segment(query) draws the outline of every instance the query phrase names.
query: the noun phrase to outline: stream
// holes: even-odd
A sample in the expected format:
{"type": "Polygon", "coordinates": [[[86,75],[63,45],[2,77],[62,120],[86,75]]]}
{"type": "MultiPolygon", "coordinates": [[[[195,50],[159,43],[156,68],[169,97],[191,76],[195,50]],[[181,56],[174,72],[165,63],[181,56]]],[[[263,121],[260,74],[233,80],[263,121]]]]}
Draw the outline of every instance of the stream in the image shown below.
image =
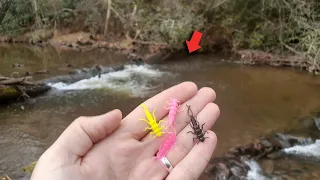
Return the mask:
{"type": "MultiPolygon", "coordinates": [[[[100,78],[94,77],[76,82],[72,84],[56,83],[50,85],[56,88],[44,95],[26,102],[20,102],[0,107],[0,175],[8,175],[14,180],[28,179],[29,175],[21,171],[23,167],[36,160],[56,139],[69,124],[77,117],[101,114],[116,108],[120,109],[125,116],[143,101],[167,88],[184,81],[193,81],[200,87],[211,87],[216,91],[217,97],[215,102],[220,107],[221,115],[212,130],[216,132],[218,139],[218,145],[213,157],[221,155],[229,149],[237,145],[248,143],[257,137],[273,131],[283,131],[298,123],[299,118],[320,110],[320,78],[312,76],[302,71],[289,68],[257,67],[247,66],[227,62],[228,58],[216,55],[199,55],[181,59],[172,60],[168,63],[137,66],[133,65],[126,66],[124,70],[103,74],[100,78]]],[[[83,52],[61,51],[51,48],[16,46],[0,46],[0,74],[6,76],[46,70],[50,73],[35,75],[34,79],[41,79],[66,73],[70,71],[70,67],[76,68],[90,67],[98,63],[105,66],[121,64],[126,61],[124,57],[101,50],[95,50],[83,52]],[[14,63],[23,64],[23,67],[10,68],[14,63]]],[[[311,164],[302,164],[302,168],[320,168],[311,164]]],[[[320,178],[320,172],[314,172],[319,173],[303,179],[320,178]]],[[[296,162],[278,162],[288,166],[293,166],[296,162]]],[[[201,176],[201,180],[208,179],[201,176]]]]}

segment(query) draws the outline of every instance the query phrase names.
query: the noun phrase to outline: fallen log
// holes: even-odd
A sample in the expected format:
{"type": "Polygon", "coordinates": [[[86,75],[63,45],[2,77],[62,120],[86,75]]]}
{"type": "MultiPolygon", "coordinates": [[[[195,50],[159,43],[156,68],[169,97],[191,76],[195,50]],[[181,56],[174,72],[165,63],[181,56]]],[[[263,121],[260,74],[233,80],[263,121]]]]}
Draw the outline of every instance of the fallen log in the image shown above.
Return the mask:
{"type": "Polygon", "coordinates": [[[0,176],[0,180],[11,180],[11,178],[7,175],[5,176],[0,176]]]}
{"type": "Polygon", "coordinates": [[[0,103],[6,103],[10,101],[17,100],[18,100],[22,97],[25,99],[39,95],[51,89],[51,87],[43,83],[40,83],[32,82],[32,77],[30,76],[16,78],[0,76],[0,103]]]}
{"type": "MultiPolygon", "coordinates": [[[[49,84],[54,83],[61,82],[70,84],[79,81],[83,79],[87,79],[96,76],[100,77],[102,73],[103,74],[111,72],[123,70],[126,66],[124,65],[120,65],[113,67],[104,67],[100,65],[96,65],[92,67],[74,70],[72,74],[59,76],[43,80],[38,81],[36,82],[32,81],[32,77],[30,76],[15,78],[0,76],[0,104],[4,104],[9,102],[18,100],[22,98],[27,99],[40,95],[47,92],[53,88],[49,84]]],[[[142,61],[132,61],[126,65],[141,65],[145,63],[142,61]]]]}
{"type": "Polygon", "coordinates": [[[8,77],[0,76],[0,81],[5,80],[9,80],[11,78],[8,77]]]}
{"type": "Polygon", "coordinates": [[[45,84],[41,84],[35,83],[36,84],[16,85],[1,85],[0,88],[0,104],[8,103],[9,102],[18,100],[22,97],[25,99],[32,98],[30,97],[35,97],[44,93],[50,90],[51,88],[49,85],[45,84]]]}
{"type": "Polygon", "coordinates": [[[33,83],[31,82],[32,78],[31,76],[26,76],[28,77],[14,78],[10,78],[6,77],[5,79],[3,76],[2,80],[0,77],[0,85],[19,85],[17,84],[22,85],[32,85],[33,83]]]}

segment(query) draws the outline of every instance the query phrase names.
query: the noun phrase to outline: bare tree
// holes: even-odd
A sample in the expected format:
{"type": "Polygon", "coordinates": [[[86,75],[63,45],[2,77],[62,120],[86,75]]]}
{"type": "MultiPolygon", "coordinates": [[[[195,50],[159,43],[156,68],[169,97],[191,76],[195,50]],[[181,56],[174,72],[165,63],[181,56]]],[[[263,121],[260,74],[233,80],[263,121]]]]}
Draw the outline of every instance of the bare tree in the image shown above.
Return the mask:
{"type": "Polygon", "coordinates": [[[111,0],[105,0],[107,4],[107,9],[106,18],[104,30],[104,35],[106,38],[107,35],[109,22],[111,13],[111,2],[112,4],[111,0]]]}
{"type": "Polygon", "coordinates": [[[37,0],[31,0],[32,5],[35,15],[35,28],[41,28],[43,27],[41,18],[39,14],[39,10],[37,0]]]}

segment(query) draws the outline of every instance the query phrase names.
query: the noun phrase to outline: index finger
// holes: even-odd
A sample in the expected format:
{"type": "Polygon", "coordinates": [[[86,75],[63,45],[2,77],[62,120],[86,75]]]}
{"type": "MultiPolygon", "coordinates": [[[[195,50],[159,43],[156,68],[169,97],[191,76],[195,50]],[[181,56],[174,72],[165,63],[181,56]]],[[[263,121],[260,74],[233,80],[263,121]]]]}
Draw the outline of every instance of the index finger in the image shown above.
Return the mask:
{"type": "MultiPolygon", "coordinates": [[[[191,82],[183,82],[168,89],[160,93],[145,101],[144,103],[148,108],[151,113],[156,108],[155,116],[158,121],[165,117],[168,113],[168,109],[164,109],[167,105],[165,102],[172,98],[176,98],[182,103],[190,99],[196,94],[198,89],[195,83],[191,82]]],[[[143,110],[139,105],[129,114],[122,120],[121,129],[118,130],[121,132],[130,132],[135,139],[139,140],[149,133],[149,131],[144,131],[144,129],[149,126],[143,121],[138,120],[145,117],[145,114],[143,110]]]]}

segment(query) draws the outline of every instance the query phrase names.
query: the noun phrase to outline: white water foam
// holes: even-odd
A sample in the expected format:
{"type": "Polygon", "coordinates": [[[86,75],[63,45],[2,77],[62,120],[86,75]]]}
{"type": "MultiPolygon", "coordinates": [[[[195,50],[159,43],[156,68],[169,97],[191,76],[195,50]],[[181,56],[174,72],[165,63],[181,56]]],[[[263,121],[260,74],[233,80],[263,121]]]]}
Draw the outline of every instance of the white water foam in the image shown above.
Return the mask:
{"type": "Polygon", "coordinates": [[[285,153],[290,154],[300,155],[308,157],[315,157],[320,159],[320,144],[319,142],[315,142],[317,143],[306,145],[299,145],[288,148],[285,148],[284,151],[285,153]]]}
{"type": "Polygon", "coordinates": [[[265,177],[262,173],[262,171],[259,165],[256,161],[252,160],[248,161],[246,163],[249,167],[250,169],[247,174],[247,179],[250,180],[269,180],[270,178],[265,177]]]}
{"type": "Polygon", "coordinates": [[[84,79],[76,82],[72,84],[68,84],[60,82],[48,85],[55,88],[59,90],[72,90],[95,89],[100,89],[102,88],[111,89],[115,91],[127,92],[134,96],[141,96],[148,90],[153,89],[148,86],[148,81],[157,79],[163,76],[165,73],[158,70],[154,69],[149,65],[143,65],[139,66],[135,65],[127,65],[124,69],[119,71],[102,74],[100,78],[97,76],[88,79],[84,79]]]}

